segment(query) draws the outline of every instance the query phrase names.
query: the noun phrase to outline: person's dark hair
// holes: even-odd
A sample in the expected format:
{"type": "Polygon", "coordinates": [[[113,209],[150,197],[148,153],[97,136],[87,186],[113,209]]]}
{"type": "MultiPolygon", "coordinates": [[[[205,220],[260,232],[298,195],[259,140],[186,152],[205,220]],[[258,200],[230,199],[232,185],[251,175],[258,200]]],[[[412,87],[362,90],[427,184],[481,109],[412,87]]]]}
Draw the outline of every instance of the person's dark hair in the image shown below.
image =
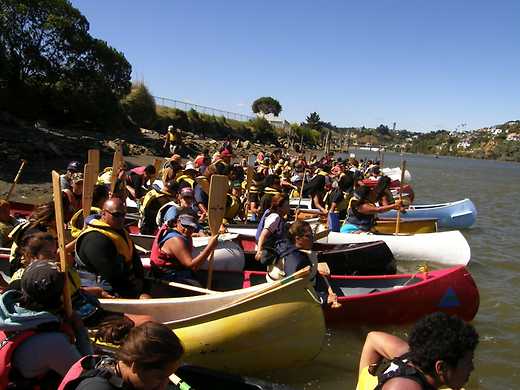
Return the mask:
{"type": "Polygon", "coordinates": [[[152,175],[156,173],[156,169],[155,169],[154,165],[147,165],[144,170],[144,172],[148,174],[148,175],[152,175]]]}
{"type": "Polygon", "coordinates": [[[266,176],[263,183],[264,187],[272,187],[276,180],[277,181],[279,185],[280,181],[280,177],[274,174],[271,174],[266,176]]]}
{"type": "Polygon", "coordinates": [[[410,358],[413,363],[425,372],[431,375],[435,375],[435,363],[440,360],[445,361],[450,367],[454,368],[457,364],[459,360],[463,358],[466,353],[474,351],[479,341],[479,336],[474,327],[455,316],[450,316],[444,313],[436,312],[425,317],[418,321],[413,328],[410,334],[408,342],[410,347],[410,358]]]}
{"type": "Polygon", "coordinates": [[[169,193],[174,194],[175,194],[180,190],[179,185],[176,181],[172,180],[171,181],[167,181],[164,186],[164,190],[165,188],[169,193]]]}
{"type": "Polygon", "coordinates": [[[55,215],[54,202],[48,202],[37,206],[29,218],[29,220],[31,227],[39,225],[47,226],[55,224],[55,215]]]}
{"type": "Polygon", "coordinates": [[[363,185],[358,188],[355,193],[357,197],[358,197],[360,201],[366,201],[369,199],[369,195],[371,190],[368,186],[363,185]]]}
{"type": "Polygon", "coordinates": [[[352,172],[348,171],[341,178],[338,183],[338,186],[341,191],[345,192],[349,192],[352,190],[354,183],[354,176],[352,172]]]}
{"type": "Polygon", "coordinates": [[[97,205],[101,203],[103,201],[104,203],[104,200],[108,199],[109,195],[109,191],[106,185],[102,184],[100,184],[94,186],[92,197],[92,203],[93,205],[97,205]]]}
{"type": "Polygon", "coordinates": [[[284,203],[289,202],[288,196],[285,194],[277,194],[272,196],[271,201],[270,211],[273,212],[277,212],[281,210],[284,204],[284,203]]]}
{"type": "Polygon", "coordinates": [[[179,339],[172,330],[165,325],[152,322],[145,322],[145,323],[132,329],[117,352],[117,358],[121,361],[128,365],[135,364],[138,369],[142,370],[159,369],[163,369],[168,365],[179,360],[182,356],[184,352],[184,347],[179,339]]]}
{"type": "Polygon", "coordinates": [[[296,237],[300,237],[304,234],[306,229],[310,229],[311,228],[309,223],[305,221],[301,220],[298,220],[293,223],[289,227],[287,235],[289,240],[294,244],[295,242],[296,237]]]}
{"type": "Polygon", "coordinates": [[[386,176],[381,176],[383,177],[380,177],[375,188],[374,187],[375,198],[376,200],[380,200],[386,190],[389,188],[391,181],[390,177],[386,176]]]}
{"type": "Polygon", "coordinates": [[[21,251],[23,254],[23,258],[22,262],[26,267],[32,259],[36,259],[48,241],[55,242],[56,238],[52,234],[44,232],[39,232],[23,237],[21,244],[21,251]]]}

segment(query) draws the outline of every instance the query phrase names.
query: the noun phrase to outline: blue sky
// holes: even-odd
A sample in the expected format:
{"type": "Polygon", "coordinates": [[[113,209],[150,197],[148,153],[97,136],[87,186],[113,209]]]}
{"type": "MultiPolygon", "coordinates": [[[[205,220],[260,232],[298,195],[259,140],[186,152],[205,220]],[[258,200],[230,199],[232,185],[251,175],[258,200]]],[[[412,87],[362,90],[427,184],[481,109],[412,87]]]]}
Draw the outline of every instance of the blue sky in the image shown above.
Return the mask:
{"type": "Polygon", "coordinates": [[[103,40],[124,53],[133,67],[133,78],[144,81],[154,95],[188,101],[248,115],[252,101],[261,96],[273,96],[284,106],[281,116],[292,122],[304,121],[309,112],[317,111],[322,119],[338,126],[375,126],[397,122],[397,128],[422,131],[444,128],[453,129],[466,122],[468,130],[520,118],[520,0],[471,1],[445,0],[364,0],[237,1],[117,0],[72,0],[73,4],[89,19],[92,35],[103,40]]]}

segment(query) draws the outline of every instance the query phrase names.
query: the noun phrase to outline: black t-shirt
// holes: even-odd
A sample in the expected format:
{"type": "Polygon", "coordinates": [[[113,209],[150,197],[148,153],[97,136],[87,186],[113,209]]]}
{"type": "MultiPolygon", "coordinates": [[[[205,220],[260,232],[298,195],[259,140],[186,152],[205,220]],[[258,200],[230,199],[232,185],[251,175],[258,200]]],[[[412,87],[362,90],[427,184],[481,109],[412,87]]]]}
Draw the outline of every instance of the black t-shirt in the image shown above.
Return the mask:
{"type": "Polygon", "coordinates": [[[144,291],[144,270],[140,259],[134,247],[132,263],[128,265],[118,253],[112,240],[101,233],[94,231],[86,234],[81,238],[79,249],[79,257],[89,271],[99,276],[113,287],[113,291],[122,297],[129,298],[136,298],[144,291]]]}

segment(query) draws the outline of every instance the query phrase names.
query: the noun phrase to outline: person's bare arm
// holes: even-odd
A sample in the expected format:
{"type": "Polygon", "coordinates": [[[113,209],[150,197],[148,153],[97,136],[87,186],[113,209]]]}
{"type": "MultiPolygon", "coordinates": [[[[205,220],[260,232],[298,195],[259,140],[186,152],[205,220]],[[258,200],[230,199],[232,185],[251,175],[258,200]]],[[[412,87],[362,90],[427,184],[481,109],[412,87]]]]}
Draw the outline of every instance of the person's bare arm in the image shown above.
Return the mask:
{"type": "Polygon", "coordinates": [[[216,247],[218,242],[217,240],[218,236],[212,236],[209,240],[208,244],[194,259],[190,252],[185,246],[183,241],[181,238],[177,237],[170,239],[163,245],[162,250],[167,254],[174,257],[185,267],[190,269],[195,270],[209,257],[212,252],[216,247]]]}
{"type": "Polygon", "coordinates": [[[256,261],[260,261],[261,255],[265,241],[269,238],[272,233],[269,229],[263,229],[260,235],[257,246],[257,251],[255,257],[256,261]]]}
{"type": "Polygon", "coordinates": [[[324,214],[328,213],[327,212],[326,208],[322,206],[320,196],[319,198],[318,194],[315,194],[312,199],[313,205],[318,209],[324,214]]]}
{"type": "Polygon", "coordinates": [[[361,354],[359,366],[359,374],[366,367],[379,362],[382,358],[390,359],[399,356],[409,351],[408,343],[400,338],[384,332],[373,331],[368,334],[361,354]]]}
{"type": "Polygon", "coordinates": [[[388,211],[394,209],[400,209],[401,205],[401,203],[399,200],[392,204],[385,206],[379,206],[379,207],[372,204],[365,203],[359,206],[358,211],[363,214],[374,214],[383,212],[388,211]]]}

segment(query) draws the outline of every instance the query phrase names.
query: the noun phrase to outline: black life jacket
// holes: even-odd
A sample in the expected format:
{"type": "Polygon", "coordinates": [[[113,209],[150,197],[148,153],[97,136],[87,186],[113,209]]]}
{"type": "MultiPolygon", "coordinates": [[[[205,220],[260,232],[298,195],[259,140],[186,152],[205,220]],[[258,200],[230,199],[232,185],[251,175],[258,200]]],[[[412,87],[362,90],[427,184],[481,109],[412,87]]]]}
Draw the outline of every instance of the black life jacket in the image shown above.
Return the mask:
{"type": "Polygon", "coordinates": [[[378,380],[378,384],[374,390],[381,390],[384,384],[389,380],[397,377],[411,379],[419,384],[423,390],[436,390],[437,388],[431,385],[427,380],[423,372],[419,369],[409,364],[410,360],[408,354],[405,354],[401,356],[388,361],[380,366],[377,371],[379,372],[377,376],[378,380]]]}

